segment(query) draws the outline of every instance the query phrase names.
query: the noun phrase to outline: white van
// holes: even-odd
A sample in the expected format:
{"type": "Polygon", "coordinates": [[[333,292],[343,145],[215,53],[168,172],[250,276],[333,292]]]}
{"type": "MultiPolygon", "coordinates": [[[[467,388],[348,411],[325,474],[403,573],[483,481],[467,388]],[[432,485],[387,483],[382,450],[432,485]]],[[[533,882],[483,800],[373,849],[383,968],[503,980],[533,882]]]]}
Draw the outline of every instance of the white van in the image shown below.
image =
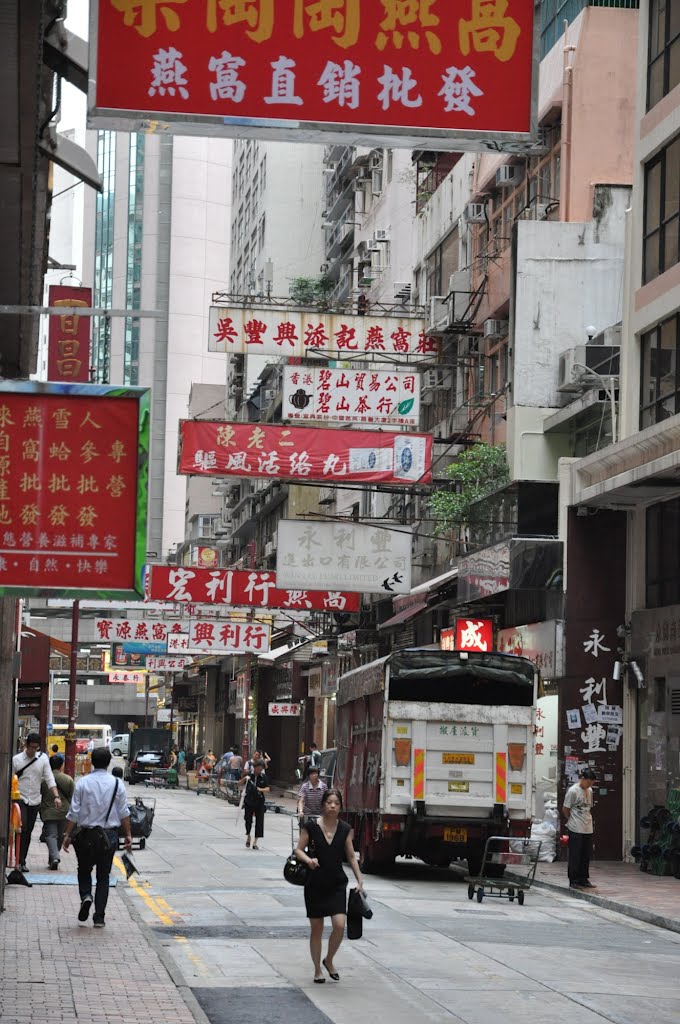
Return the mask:
{"type": "Polygon", "coordinates": [[[129,749],[129,734],[117,734],[112,737],[110,745],[111,752],[113,756],[120,756],[127,757],[129,749]]]}

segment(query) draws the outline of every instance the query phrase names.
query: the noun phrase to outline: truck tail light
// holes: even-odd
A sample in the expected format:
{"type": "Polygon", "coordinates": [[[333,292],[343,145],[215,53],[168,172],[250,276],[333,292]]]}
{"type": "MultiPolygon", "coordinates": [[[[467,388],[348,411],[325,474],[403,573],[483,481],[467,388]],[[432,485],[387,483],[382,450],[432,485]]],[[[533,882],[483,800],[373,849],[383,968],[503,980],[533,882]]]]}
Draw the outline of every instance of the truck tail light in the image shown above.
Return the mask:
{"type": "Polygon", "coordinates": [[[409,767],[411,760],[411,738],[394,738],[394,745],[395,762],[397,767],[409,767]]]}

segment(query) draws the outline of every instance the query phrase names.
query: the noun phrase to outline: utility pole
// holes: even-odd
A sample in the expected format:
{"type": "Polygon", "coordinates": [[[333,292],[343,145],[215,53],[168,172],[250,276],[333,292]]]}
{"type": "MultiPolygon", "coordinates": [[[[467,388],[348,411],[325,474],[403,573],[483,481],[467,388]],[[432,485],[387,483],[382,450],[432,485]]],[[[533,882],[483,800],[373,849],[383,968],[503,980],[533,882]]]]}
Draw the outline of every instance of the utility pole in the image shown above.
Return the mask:
{"type": "Polygon", "coordinates": [[[75,778],[76,748],[76,700],[78,641],[79,625],[79,600],[74,600],[72,608],[72,625],[69,682],[68,727],[65,746],[65,773],[75,778]]]}
{"type": "Polygon", "coordinates": [[[14,734],[16,718],[16,677],[17,673],[15,653],[16,649],[15,636],[17,599],[10,597],[0,598],[0,911],[4,909],[5,871],[9,846],[9,817],[11,770],[11,759],[14,752],[14,734]]]}

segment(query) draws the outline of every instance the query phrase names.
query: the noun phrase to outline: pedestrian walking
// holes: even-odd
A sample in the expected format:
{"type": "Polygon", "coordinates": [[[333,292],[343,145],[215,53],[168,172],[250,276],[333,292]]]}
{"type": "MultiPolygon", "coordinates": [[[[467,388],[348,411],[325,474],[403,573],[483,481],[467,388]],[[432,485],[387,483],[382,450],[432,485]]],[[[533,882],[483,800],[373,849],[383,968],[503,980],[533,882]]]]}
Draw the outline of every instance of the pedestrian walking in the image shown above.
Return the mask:
{"type": "Polygon", "coordinates": [[[32,835],[42,799],[41,788],[44,781],[53,798],[55,810],[61,809],[61,799],[47,755],[39,752],[41,740],[38,733],[30,732],[26,737],[23,751],[12,757],[12,770],[18,779],[21,802],[20,806],[22,825],[21,832],[19,862],[19,871],[28,872],[26,863],[32,835]]]}
{"type": "Polygon", "coordinates": [[[186,752],[183,747],[179,749],[178,756],[178,771],[181,773],[184,769],[185,764],[186,760],[186,752]]]}
{"type": "Polygon", "coordinates": [[[304,773],[304,777],[307,778],[312,767],[318,767],[320,770],[321,762],[321,755],[316,743],[312,742],[309,745],[304,773]]]}
{"type": "Polygon", "coordinates": [[[592,852],[593,833],[594,831],[592,813],[593,799],[592,786],[597,777],[593,769],[586,769],[581,772],[579,780],[568,789],[565,796],[562,812],[567,819],[568,845],[568,873],[570,888],[580,889],[584,888],[591,889],[597,887],[589,880],[589,865],[592,852]]]}
{"type": "Polygon", "coordinates": [[[309,769],[308,777],[299,788],[297,809],[301,827],[303,827],[303,820],[309,816],[318,817],[321,813],[322,798],[328,787],[320,778],[319,768],[313,764],[309,769]]]}
{"type": "Polygon", "coordinates": [[[265,765],[264,760],[259,760],[254,763],[253,775],[246,774],[240,781],[239,785],[245,786],[244,809],[244,814],[246,837],[246,847],[250,847],[253,818],[255,821],[255,835],[252,849],[259,850],[258,839],[263,838],[264,832],[265,796],[270,790],[269,781],[264,771],[265,765]]]}
{"type": "Polygon", "coordinates": [[[52,870],[58,870],[60,862],[59,852],[62,846],[66,824],[66,815],[69,810],[75,784],[73,778],[62,771],[64,760],[62,756],[58,754],[50,757],[49,762],[60,798],[60,807],[56,808],[54,798],[45,780],[41,784],[41,792],[40,815],[43,822],[43,836],[48,848],[48,867],[52,870]]]}
{"type": "Polygon", "coordinates": [[[343,868],[343,859],[347,860],[356,879],[358,889],[363,892],[363,880],[353,845],[353,829],[339,818],[342,807],[342,798],[338,789],[325,790],[321,799],[321,816],[318,821],[308,820],[302,829],[295,852],[296,858],[311,868],[304,887],[306,912],[310,922],[310,952],[314,967],[314,982],[320,984],[325,982],[321,969],[322,963],[332,980],[340,981],[334,961],[344,935],[346,920],[347,900],[346,896],[347,878],[343,868]],[[330,916],[332,925],[325,959],[321,960],[324,920],[330,916]]]}
{"type": "Polygon", "coordinates": [[[67,821],[63,844],[64,851],[68,851],[71,841],[71,835],[77,822],[79,830],[74,840],[78,865],[78,881],[81,904],[77,919],[82,925],[87,921],[93,901],[92,892],[92,870],[96,869],[93,924],[95,928],[104,928],[109,889],[109,878],[114,854],[117,849],[119,828],[123,828],[126,850],[131,852],[132,844],[128,802],[123,782],[107,772],[112,757],[108,748],[100,747],[92,751],[92,773],[79,779],[75,787],[67,821]]]}
{"type": "Polygon", "coordinates": [[[229,775],[230,781],[239,781],[241,777],[243,761],[242,756],[234,752],[228,762],[229,775]]]}

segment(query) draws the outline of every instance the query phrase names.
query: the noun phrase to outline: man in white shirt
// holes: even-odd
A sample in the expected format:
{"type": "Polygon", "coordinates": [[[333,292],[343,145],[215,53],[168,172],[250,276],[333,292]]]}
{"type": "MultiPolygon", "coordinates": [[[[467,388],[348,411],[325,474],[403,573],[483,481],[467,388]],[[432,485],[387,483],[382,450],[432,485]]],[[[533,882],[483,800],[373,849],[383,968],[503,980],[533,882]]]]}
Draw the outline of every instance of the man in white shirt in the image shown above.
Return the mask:
{"type": "Polygon", "coordinates": [[[77,919],[82,925],[87,921],[92,903],[92,869],[96,868],[93,924],[95,928],[104,928],[109,889],[109,878],[113,857],[118,845],[118,830],[122,824],[127,851],[131,849],[131,839],[129,809],[125,788],[121,780],[110,775],[107,770],[111,760],[110,750],[105,747],[95,748],[92,754],[92,772],[77,781],[68,815],[62,850],[67,852],[70,848],[71,834],[76,824],[81,828],[76,840],[76,853],[78,861],[78,881],[81,904],[77,919]],[[98,830],[103,829],[107,840],[100,849],[98,830]]]}
{"type": "Polygon", "coordinates": [[[589,868],[593,838],[593,820],[592,816],[593,798],[592,786],[597,777],[593,769],[584,769],[577,783],[573,784],[566,792],[562,812],[567,821],[567,829],[569,838],[568,851],[568,874],[571,889],[591,889],[597,887],[589,880],[589,868]]]}
{"type": "Polygon", "coordinates": [[[61,807],[61,800],[47,754],[38,752],[41,743],[39,733],[29,733],[26,738],[24,750],[12,758],[12,772],[18,777],[19,791],[22,797],[20,806],[22,823],[20,843],[19,870],[27,873],[26,861],[31,841],[31,836],[37,817],[42,797],[41,786],[43,780],[54,798],[54,805],[58,811],[61,807]]]}

